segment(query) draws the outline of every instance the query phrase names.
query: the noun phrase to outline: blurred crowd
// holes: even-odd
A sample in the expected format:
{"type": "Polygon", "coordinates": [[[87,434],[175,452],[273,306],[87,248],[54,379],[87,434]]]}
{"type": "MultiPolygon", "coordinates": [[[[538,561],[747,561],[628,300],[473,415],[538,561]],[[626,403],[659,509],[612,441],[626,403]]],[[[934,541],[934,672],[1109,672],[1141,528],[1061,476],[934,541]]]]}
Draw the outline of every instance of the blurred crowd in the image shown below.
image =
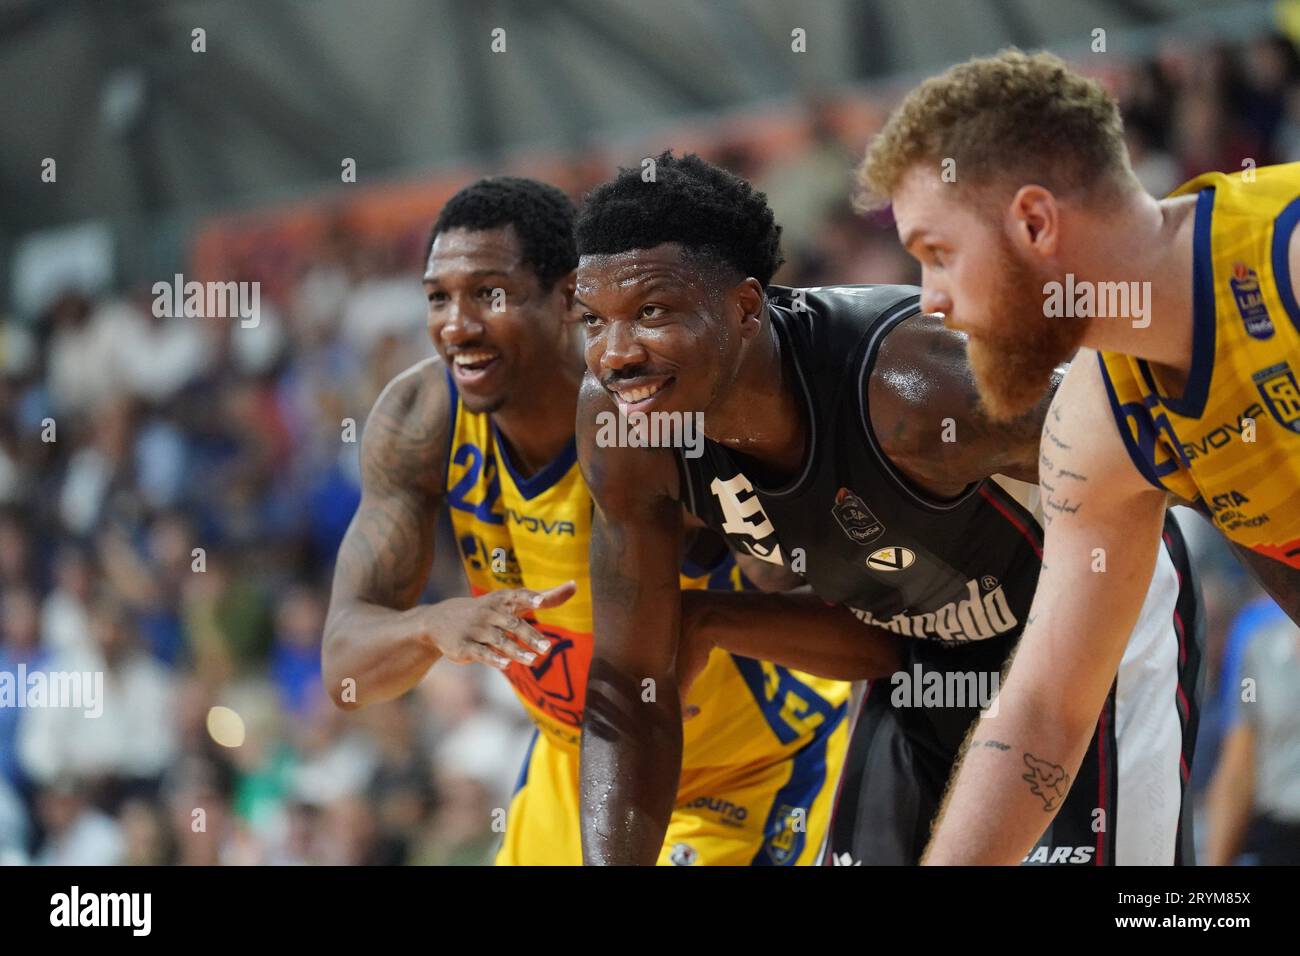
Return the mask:
{"type": "MultiPolygon", "coordinates": [[[[415,692],[394,703],[343,714],[320,687],[320,641],[335,551],[358,500],[358,441],[366,412],[386,381],[429,352],[418,268],[423,234],[360,244],[341,227],[287,283],[270,284],[255,328],[233,320],[154,317],[148,287],[94,297],[63,294],[39,316],[9,318],[0,327],[0,670],[103,672],[104,713],[94,720],[67,709],[0,707],[0,862],[76,864],[423,864],[487,862],[531,729],[503,678],[478,666],[438,665],[415,692]]],[[[1158,195],[1197,172],[1300,159],[1300,72],[1294,48],[1276,36],[1240,48],[1174,50],[1106,76],[1124,104],[1134,162],[1145,185],[1158,195]]],[[[851,211],[852,168],[864,146],[814,107],[802,117],[804,148],[772,160],[725,141],[704,153],[764,188],[784,228],[787,263],[776,280],[788,285],[915,281],[918,275],[885,221],[865,222],[851,211]]],[[[1234,703],[1218,678],[1225,661],[1245,654],[1257,590],[1197,519],[1193,519],[1209,621],[1208,675],[1195,780],[1206,789],[1234,703]]],[[[443,529],[427,600],[464,593],[453,541],[443,529]]]]}

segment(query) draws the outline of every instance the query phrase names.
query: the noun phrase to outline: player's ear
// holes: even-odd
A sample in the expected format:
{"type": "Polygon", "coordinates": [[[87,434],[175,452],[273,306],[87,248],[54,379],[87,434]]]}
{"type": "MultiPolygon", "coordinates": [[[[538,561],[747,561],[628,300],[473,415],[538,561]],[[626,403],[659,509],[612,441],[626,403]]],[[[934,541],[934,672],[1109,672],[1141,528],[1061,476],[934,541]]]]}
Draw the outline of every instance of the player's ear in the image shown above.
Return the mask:
{"type": "Polygon", "coordinates": [[[1055,196],[1047,189],[1038,185],[1021,186],[1012,199],[1008,211],[1012,243],[1022,251],[1040,257],[1050,257],[1056,254],[1060,238],[1060,209],[1055,196]]]}
{"type": "Polygon", "coordinates": [[[734,305],[739,311],[739,329],[742,337],[747,338],[756,335],[760,329],[766,300],[762,285],[752,276],[742,281],[732,292],[734,305]]]}
{"type": "Polygon", "coordinates": [[[562,296],[565,322],[570,323],[578,321],[582,310],[577,306],[576,299],[576,268],[558,279],[553,293],[562,296]]]}

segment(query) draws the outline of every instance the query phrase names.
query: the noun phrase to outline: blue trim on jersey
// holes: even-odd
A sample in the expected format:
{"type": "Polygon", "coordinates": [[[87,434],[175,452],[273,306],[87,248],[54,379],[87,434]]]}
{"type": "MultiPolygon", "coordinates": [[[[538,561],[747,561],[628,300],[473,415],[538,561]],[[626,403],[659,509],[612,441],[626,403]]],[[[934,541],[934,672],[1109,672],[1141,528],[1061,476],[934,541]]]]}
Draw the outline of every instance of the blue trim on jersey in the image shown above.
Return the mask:
{"type": "MultiPolygon", "coordinates": [[[[1102,354],[1098,351],[1097,356],[1103,383],[1105,387],[1112,413],[1126,449],[1135,467],[1143,477],[1161,491],[1168,491],[1159,480],[1154,471],[1154,462],[1145,461],[1133,437],[1128,424],[1128,417],[1120,406],[1102,354]]],[[[1151,427],[1154,435],[1154,426],[1151,427]]]]}
{"type": "Polygon", "coordinates": [[[826,755],[829,739],[845,717],[845,706],[836,709],[835,718],[818,727],[816,733],[792,758],[790,777],[774,796],[763,830],[763,843],[749,863],[753,866],[794,866],[805,849],[808,834],[806,825],[814,803],[827,783],[827,766],[826,755]],[[772,841],[785,831],[789,814],[792,809],[804,809],[804,830],[793,832],[793,841],[789,847],[779,848],[772,846],[772,841]],[[780,853],[784,858],[779,860],[773,853],[780,853]]]}
{"type": "Polygon", "coordinates": [[[530,500],[545,492],[561,481],[577,461],[576,435],[572,437],[564,449],[556,458],[532,475],[527,477],[521,475],[512,461],[506,444],[493,420],[490,427],[501,460],[522,496],[526,499],[530,500]]]}
{"type": "Polygon", "coordinates": [[[1193,240],[1193,353],[1188,379],[1181,397],[1164,396],[1156,386],[1147,361],[1139,358],[1137,364],[1149,388],[1165,407],[1186,418],[1198,419],[1202,416],[1208,396],[1214,366],[1217,310],[1215,299],[1212,240],[1212,218],[1215,193],[1214,187],[1207,187],[1198,194],[1193,240]]]}
{"type": "Polygon", "coordinates": [[[824,726],[832,724],[843,716],[845,704],[834,708],[815,690],[794,678],[785,667],[775,666],[779,684],[770,700],[765,691],[766,677],[760,661],[730,653],[730,656],[745,682],[769,727],[782,744],[791,744],[799,738],[799,732],[780,715],[787,692],[793,691],[809,704],[809,710],[802,713],[818,713],[824,717],[823,723],[816,729],[819,734],[824,726]]]}
{"type": "Polygon", "coordinates": [[[1300,331],[1300,304],[1297,304],[1291,279],[1289,263],[1289,245],[1292,233],[1300,219],[1300,197],[1289,203],[1275,219],[1272,246],[1272,267],[1277,288],[1285,310],[1298,331],[1300,331]]]}
{"type": "Polygon", "coordinates": [[[512,797],[520,792],[526,785],[528,780],[532,757],[539,735],[539,730],[535,728],[524,757],[521,769],[512,793],[512,797]]]}

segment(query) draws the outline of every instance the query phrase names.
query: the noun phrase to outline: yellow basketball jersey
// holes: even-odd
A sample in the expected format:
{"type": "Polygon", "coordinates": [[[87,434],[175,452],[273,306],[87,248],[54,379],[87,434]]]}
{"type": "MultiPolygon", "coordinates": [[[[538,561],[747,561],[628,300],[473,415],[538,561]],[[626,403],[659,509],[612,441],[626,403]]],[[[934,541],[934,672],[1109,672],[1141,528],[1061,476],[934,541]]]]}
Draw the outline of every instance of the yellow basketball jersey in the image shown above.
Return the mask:
{"type": "MultiPolygon", "coordinates": [[[[489,415],[469,412],[460,401],[454,381],[447,376],[453,411],[445,496],[464,568],[473,595],[516,586],[544,590],[574,580],[577,594],[564,604],[528,616],[553,643],[550,653],[531,667],[513,661],[504,673],[532,719],[551,740],[568,747],[577,747],[592,646],[592,615],[588,558],[593,505],[577,464],[576,440],[553,462],[527,478],[518,473],[489,415]]],[[[684,722],[683,788],[692,769],[715,768],[765,764],[794,754],[816,735],[828,735],[845,717],[850,686],[716,650],[690,690],[686,705],[699,713],[684,722]]],[[[683,568],[682,588],[740,588],[740,576],[732,560],[717,569],[683,568]]]]}
{"type": "Polygon", "coordinates": [[[1179,187],[1171,195],[1197,194],[1193,243],[1193,356],[1183,395],[1174,395],[1149,363],[1133,356],[1104,351],[1098,355],[1115,417],[1137,469],[1153,484],[1193,503],[1200,498],[1220,529],[1235,542],[1300,569],[1300,384],[1300,316],[1289,270],[1288,249],[1292,231],[1300,218],[1300,162],[1231,174],[1207,173],[1179,187]]]}

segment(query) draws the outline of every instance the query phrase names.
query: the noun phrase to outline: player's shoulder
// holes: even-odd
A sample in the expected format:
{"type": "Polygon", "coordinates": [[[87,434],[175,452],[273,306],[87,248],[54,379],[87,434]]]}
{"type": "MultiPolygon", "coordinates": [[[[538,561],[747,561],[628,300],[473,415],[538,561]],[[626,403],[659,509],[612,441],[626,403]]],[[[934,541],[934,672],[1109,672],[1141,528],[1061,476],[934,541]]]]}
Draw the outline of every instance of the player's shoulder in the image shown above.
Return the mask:
{"type": "Polygon", "coordinates": [[[445,364],[440,356],[435,355],[417,362],[392,378],[386,385],[375,402],[374,411],[401,418],[417,415],[434,407],[440,407],[445,411],[450,404],[451,392],[445,364]]]}
{"type": "Polygon", "coordinates": [[[869,364],[865,365],[860,385],[871,426],[885,450],[905,453],[918,450],[912,446],[923,437],[927,448],[934,436],[930,425],[942,418],[951,417],[960,420],[975,413],[978,406],[976,385],[968,361],[966,335],[947,327],[941,315],[917,311],[894,324],[880,341],[869,364]],[[927,426],[923,433],[906,426],[911,419],[923,420],[927,426]]]}
{"type": "Polygon", "coordinates": [[[440,482],[450,434],[452,393],[444,363],[440,357],[434,356],[415,363],[388,382],[376,400],[366,421],[361,448],[363,472],[380,468],[394,476],[409,475],[422,481],[440,482]]]}
{"type": "Polygon", "coordinates": [[[1097,351],[1087,348],[1079,348],[1049,408],[1043,431],[1042,445],[1045,455],[1064,453],[1076,461],[1086,460],[1091,473],[1105,480],[1104,484],[1094,480],[1093,488],[1102,492],[1158,491],[1143,475],[1136,464],[1130,436],[1120,431],[1128,426],[1116,418],[1103,376],[1097,351]]]}

